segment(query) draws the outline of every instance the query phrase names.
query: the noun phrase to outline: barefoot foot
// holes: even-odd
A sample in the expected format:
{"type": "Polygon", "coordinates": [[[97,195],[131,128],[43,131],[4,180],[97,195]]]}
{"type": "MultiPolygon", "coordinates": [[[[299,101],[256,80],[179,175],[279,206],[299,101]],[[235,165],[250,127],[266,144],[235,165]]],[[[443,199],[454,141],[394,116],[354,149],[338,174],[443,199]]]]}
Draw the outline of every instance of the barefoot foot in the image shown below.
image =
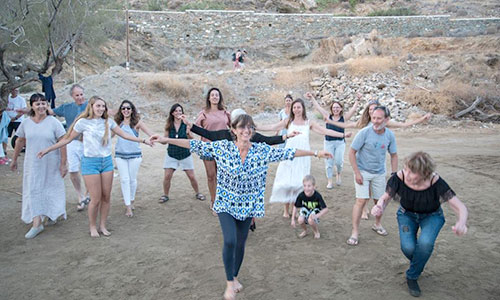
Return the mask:
{"type": "Polygon", "coordinates": [[[104,235],[105,236],[109,236],[112,234],[105,228],[101,227],[100,233],[104,235]]]}
{"type": "Polygon", "coordinates": [[[233,280],[233,288],[235,292],[236,293],[240,293],[238,292],[242,291],[243,287],[241,283],[235,278],[233,280]]]}
{"type": "Polygon", "coordinates": [[[128,217],[133,217],[133,213],[132,208],[131,206],[127,206],[126,213],[125,215],[128,217]]]}
{"type": "Polygon", "coordinates": [[[95,238],[100,237],[99,233],[98,233],[97,229],[93,228],[92,229],[91,227],[90,232],[91,237],[95,238]]]}
{"type": "Polygon", "coordinates": [[[316,239],[320,239],[320,233],[319,232],[315,232],[314,234],[314,238],[316,239]]]}
{"type": "Polygon", "coordinates": [[[299,238],[303,238],[307,235],[307,231],[303,230],[305,231],[303,231],[299,234],[299,238]]]}
{"type": "Polygon", "coordinates": [[[224,293],[223,298],[225,300],[234,300],[235,298],[235,292],[233,288],[227,287],[224,293]]]}

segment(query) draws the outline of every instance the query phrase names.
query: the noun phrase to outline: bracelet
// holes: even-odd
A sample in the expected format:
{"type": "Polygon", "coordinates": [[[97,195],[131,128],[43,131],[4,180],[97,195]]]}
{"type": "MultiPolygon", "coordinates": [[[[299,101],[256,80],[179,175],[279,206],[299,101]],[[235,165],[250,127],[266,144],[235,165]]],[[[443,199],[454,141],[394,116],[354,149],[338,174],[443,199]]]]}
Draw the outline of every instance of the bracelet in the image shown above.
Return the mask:
{"type": "Polygon", "coordinates": [[[142,143],[146,144],[146,139],[145,137],[142,141],[142,143]]]}
{"type": "Polygon", "coordinates": [[[314,157],[318,157],[318,151],[317,149],[314,153],[314,157]]]}

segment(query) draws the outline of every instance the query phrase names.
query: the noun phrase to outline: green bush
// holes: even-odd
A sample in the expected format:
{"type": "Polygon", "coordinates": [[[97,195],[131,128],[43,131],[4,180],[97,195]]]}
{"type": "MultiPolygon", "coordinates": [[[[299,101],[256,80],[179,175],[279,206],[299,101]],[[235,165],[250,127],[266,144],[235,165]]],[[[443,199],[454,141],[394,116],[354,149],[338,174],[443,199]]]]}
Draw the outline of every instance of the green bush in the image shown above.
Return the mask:
{"type": "Polygon", "coordinates": [[[213,1],[202,1],[204,0],[185,4],[181,6],[179,10],[183,11],[188,10],[225,10],[225,6],[223,2],[213,1]]]}
{"type": "Polygon", "coordinates": [[[374,11],[368,14],[368,16],[408,16],[417,14],[411,9],[409,8],[393,8],[395,9],[380,10],[374,11]]]}
{"type": "Polygon", "coordinates": [[[326,9],[329,5],[338,3],[340,1],[338,0],[318,0],[316,1],[317,7],[317,9],[321,11],[322,10],[326,9]]]}
{"type": "Polygon", "coordinates": [[[148,0],[147,5],[147,9],[150,11],[159,11],[163,10],[162,3],[164,1],[158,0],[148,0]]]}

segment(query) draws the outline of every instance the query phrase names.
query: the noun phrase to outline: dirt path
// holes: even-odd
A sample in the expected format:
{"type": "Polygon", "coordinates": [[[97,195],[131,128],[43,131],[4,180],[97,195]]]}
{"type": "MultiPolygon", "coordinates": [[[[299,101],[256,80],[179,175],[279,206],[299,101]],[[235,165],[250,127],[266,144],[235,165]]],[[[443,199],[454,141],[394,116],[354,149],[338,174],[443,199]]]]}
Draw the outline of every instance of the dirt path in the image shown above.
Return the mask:
{"type": "MultiPolygon", "coordinates": [[[[119,177],[115,177],[109,225],[113,235],[109,238],[90,239],[88,232],[87,214],[76,212],[75,197],[70,181],[66,178],[68,219],[48,228],[37,238],[28,241],[23,238],[29,227],[20,221],[22,175],[10,172],[4,165],[0,167],[0,299],[149,299],[220,299],[225,286],[225,279],[221,255],[221,234],[218,221],[208,210],[208,202],[197,201],[185,175],[178,171],[174,176],[170,202],[158,205],[157,199],[162,193],[164,145],[153,148],[144,148],[144,159],[140,174],[135,218],[126,218],[119,183],[119,177]]],[[[322,238],[317,241],[310,235],[303,239],[297,239],[298,230],[290,229],[289,222],[281,217],[281,205],[267,205],[266,217],[258,221],[256,232],[249,235],[245,258],[239,277],[245,288],[237,299],[409,299],[404,279],[407,262],[400,250],[395,215],[397,204],[391,203],[382,222],[390,234],[386,237],[378,236],[370,230],[371,221],[362,221],[359,247],[349,247],[345,242],[350,232],[354,192],[351,167],[346,160],[342,186],[331,191],[326,190],[323,161],[312,159],[312,172],[318,180],[318,187],[331,211],[320,222],[322,238]]],[[[450,208],[444,205],[447,221],[439,237],[433,254],[420,280],[425,299],[494,299],[500,294],[498,279],[500,275],[500,238],[497,231],[500,227],[498,194],[500,183],[500,137],[498,129],[433,129],[434,133],[428,135],[423,128],[416,131],[396,131],[400,160],[414,150],[426,150],[437,160],[439,172],[469,208],[469,234],[462,238],[456,238],[451,230],[455,218],[450,208]]],[[[203,192],[208,195],[202,162],[195,157],[196,174],[203,192]]],[[[269,198],[277,164],[270,168],[266,194],[269,198]]],[[[322,148],[322,138],[313,134],[312,149],[322,148]]],[[[157,124],[155,129],[160,130],[163,124],[157,124]]]]}

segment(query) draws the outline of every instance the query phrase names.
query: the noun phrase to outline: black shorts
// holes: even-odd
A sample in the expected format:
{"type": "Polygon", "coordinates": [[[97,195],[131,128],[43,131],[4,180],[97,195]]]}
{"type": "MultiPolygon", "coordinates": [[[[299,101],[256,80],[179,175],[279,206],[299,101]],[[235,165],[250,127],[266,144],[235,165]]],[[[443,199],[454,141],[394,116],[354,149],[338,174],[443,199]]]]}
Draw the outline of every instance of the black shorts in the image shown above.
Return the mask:
{"type": "Polygon", "coordinates": [[[10,122],[8,126],[8,137],[11,137],[14,130],[18,130],[17,129],[21,123],[22,122],[10,122]]]}

